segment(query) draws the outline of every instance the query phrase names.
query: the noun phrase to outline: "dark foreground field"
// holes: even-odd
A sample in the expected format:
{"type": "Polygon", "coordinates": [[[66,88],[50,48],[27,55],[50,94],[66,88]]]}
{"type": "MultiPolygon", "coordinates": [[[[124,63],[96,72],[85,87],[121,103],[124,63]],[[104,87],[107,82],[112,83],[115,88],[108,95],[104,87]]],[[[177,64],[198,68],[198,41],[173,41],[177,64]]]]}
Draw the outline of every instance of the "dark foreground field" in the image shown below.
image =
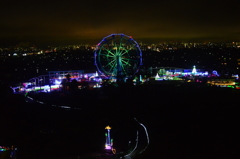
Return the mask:
{"type": "Polygon", "coordinates": [[[139,87],[122,86],[118,88],[106,88],[99,90],[88,90],[85,92],[75,92],[74,97],[71,102],[72,106],[80,108],[79,110],[69,110],[33,103],[26,103],[23,96],[10,94],[2,92],[0,116],[1,121],[0,134],[0,145],[14,145],[18,148],[17,159],[65,159],[94,158],[103,152],[105,140],[104,129],[107,125],[113,126],[111,132],[117,152],[123,151],[127,151],[129,141],[135,141],[136,124],[133,119],[136,118],[147,127],[150,139],[150,144],[146,151],[137,157],[139,159],[191,159],[211,159],[216,158],[220,159],[227,158],[236,159],[240,157],[238,153],[239,149],[238,133],[239,117],[238,111],[240,92],[237,90],[221,88],[203,87],[195,85],[169,86],[160,85],[148,85],[139,87]]]}

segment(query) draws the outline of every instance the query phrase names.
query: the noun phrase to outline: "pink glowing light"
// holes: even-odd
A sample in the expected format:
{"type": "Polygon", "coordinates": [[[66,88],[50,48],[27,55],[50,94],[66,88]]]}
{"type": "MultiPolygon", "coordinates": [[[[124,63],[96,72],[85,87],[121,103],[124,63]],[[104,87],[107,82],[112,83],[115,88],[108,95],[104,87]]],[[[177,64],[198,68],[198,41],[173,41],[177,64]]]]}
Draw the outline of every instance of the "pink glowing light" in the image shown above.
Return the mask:
{"type": "Polygon", "coordinates": [[[113,148],[111,146],[107,145],[105,145],[105,149],[107,150],[111,150],[113,148]]]}

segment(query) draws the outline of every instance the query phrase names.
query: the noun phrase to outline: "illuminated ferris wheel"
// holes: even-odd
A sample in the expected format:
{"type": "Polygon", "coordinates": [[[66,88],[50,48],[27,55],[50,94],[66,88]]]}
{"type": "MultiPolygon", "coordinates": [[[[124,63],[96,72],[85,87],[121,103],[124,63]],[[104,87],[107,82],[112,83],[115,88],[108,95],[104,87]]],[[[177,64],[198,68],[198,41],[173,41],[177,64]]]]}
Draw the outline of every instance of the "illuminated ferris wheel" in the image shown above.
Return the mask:
{"type": "Polygon", "coordinates": [[[138,43],[129,36],[122,34],[112,34],[103,38],[101,42],[97,45],[94,55],[95,61],[95,66],[96,64],[98,70],[102,75],[120,77],[118,76],[126,77],[132,75],[134,75],[138,70],[140,65],[142,65],[142,53],[138,43]]]}

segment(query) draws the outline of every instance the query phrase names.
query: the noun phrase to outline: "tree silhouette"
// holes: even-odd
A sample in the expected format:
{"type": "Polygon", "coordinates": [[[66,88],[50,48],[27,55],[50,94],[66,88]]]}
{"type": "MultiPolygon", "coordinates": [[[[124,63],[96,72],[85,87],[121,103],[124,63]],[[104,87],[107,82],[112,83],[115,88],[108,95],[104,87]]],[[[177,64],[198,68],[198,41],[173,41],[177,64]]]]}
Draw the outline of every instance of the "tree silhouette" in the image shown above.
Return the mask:
{"type": "Polygon", "coordinates": [[[71,82],[69,87],[70,91],[76,92],[78,88],[78,83],[76,79],[73,79],[72,82],[71,82]]]}
{"type": "Polygon", "coordinates": [[[65,76],[67,80],[67,82],[70,82],[71,78],[71,76],[72,75],[68,74],[65,76]]]}

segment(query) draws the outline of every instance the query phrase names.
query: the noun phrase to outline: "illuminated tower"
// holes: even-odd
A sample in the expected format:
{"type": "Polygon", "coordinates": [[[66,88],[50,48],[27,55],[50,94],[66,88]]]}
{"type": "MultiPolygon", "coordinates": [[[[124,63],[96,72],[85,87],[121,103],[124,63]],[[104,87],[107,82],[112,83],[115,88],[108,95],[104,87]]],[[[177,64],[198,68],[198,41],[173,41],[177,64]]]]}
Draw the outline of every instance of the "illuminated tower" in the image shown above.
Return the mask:
{"type": "Polygon", "coordinates": [[[155,80],[159,80],[160,76],[159,78],[158,72],[155,77],[155,80]]]}
{"type": "Polygon", "coordinates": [[[112,149],[112,145],[113,143],[111,139],[110,138],[110,133],[111,127],[110,126],[106,126],[105,128],[107,131],[105,134],[106,138],[105,149],[107,150],[111,150],[112,149]]]}
{"type": "Polygon", "coordinates": [[[197,73],[196,68],[196,66],[194,66],[193,65],[192,74],[196,74],[197,73]]]}

